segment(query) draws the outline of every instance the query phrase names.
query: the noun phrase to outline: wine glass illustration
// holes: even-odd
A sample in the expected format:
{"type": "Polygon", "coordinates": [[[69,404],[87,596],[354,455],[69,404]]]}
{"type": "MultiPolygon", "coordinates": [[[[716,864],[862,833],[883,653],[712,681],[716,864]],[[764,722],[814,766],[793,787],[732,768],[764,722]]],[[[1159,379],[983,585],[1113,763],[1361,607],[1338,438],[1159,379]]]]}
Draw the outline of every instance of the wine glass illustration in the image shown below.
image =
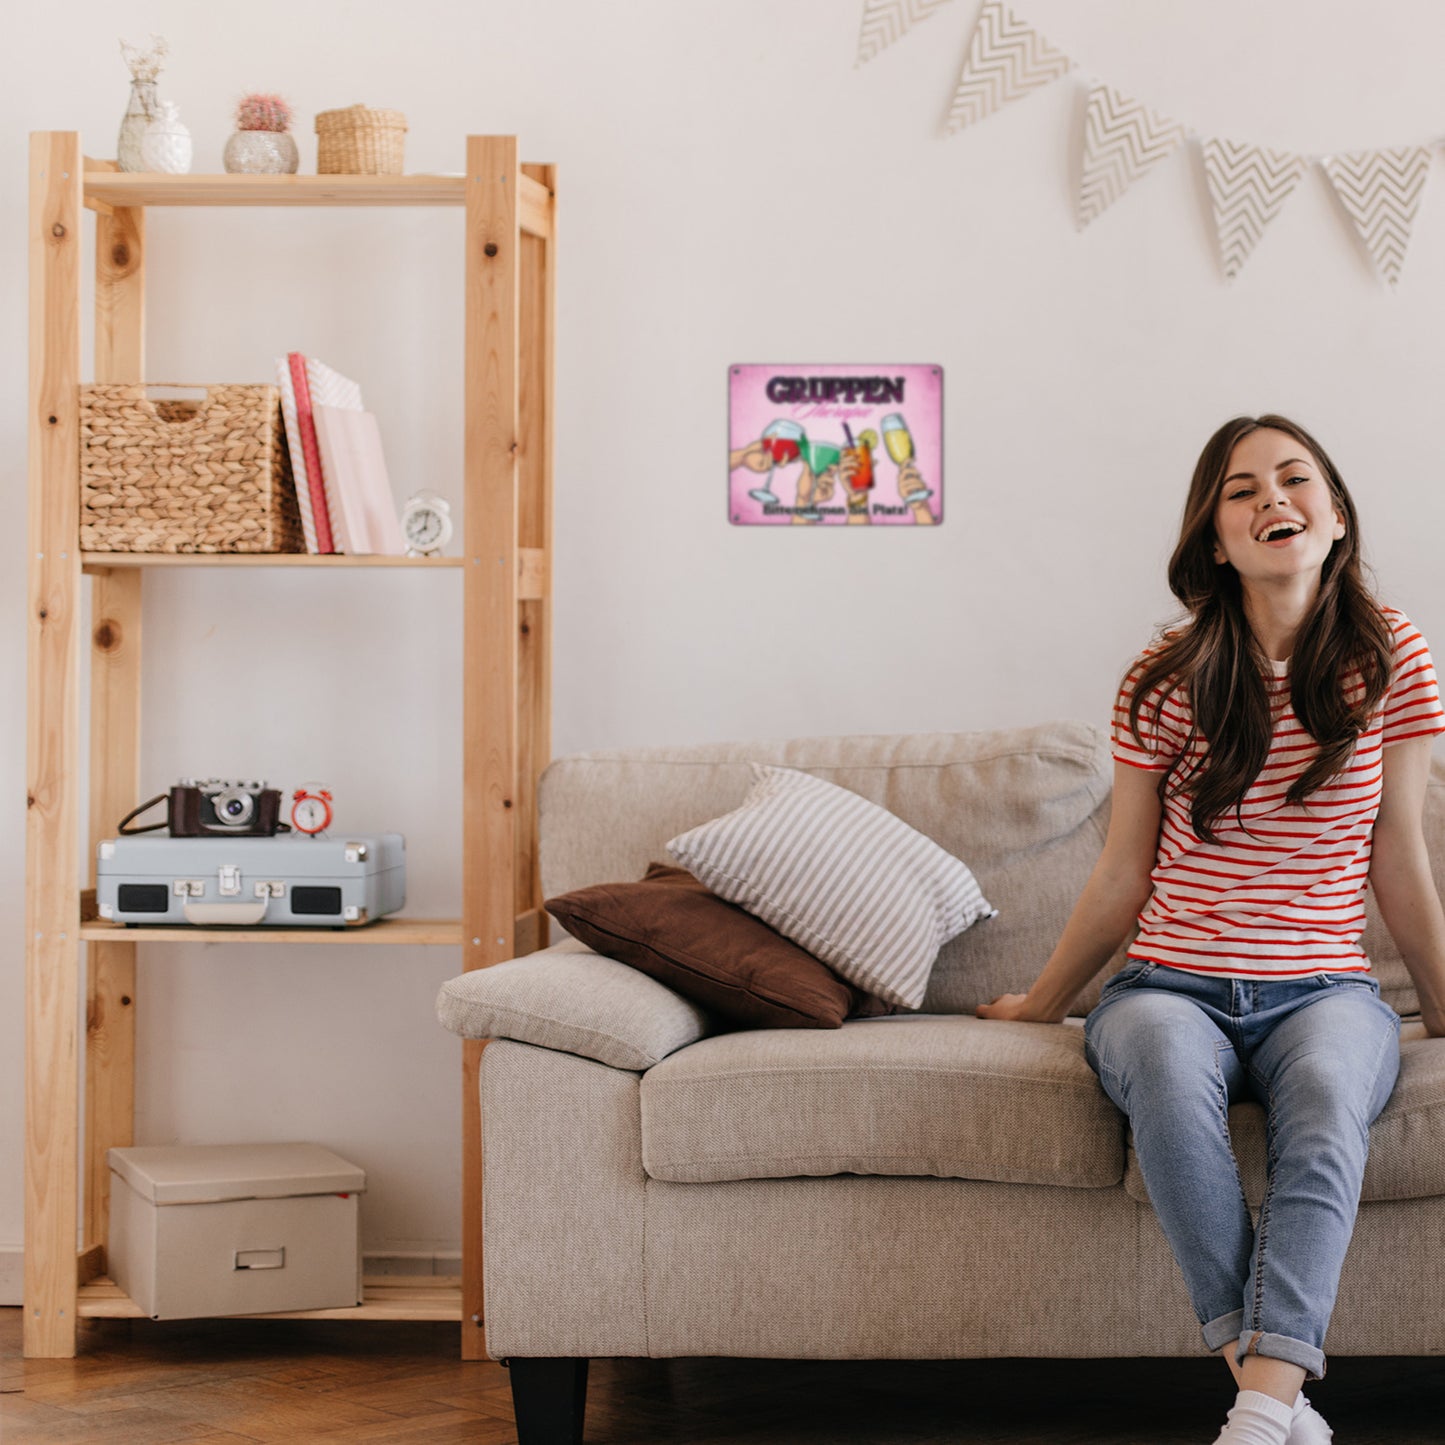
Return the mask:
{"type": "MultiPolygon", "coordinates": [[[[883,417],[881,423],[884,446],[892,460],[900,468],[914,456],[914,446],[912,437],[903,415],[895,413],[883,417]]],[[[909,492],[903,500],[910,502],[922,501],[933,495],[932,489],[924,487],[909,492]]]]}
{"type": "MultiPolygon", "coordinates": [[[[804,429],[796,422],[785,419],[778,419],[770,424],[764,431],[761,438],[767,455],[771,458],[773,470],[798,458],[806,441],[804,429]]],[[[771,491],[771,469],[762,487],[750,489],[749,496],[766,507],[781,505],[780,499],[771,491]]]]}

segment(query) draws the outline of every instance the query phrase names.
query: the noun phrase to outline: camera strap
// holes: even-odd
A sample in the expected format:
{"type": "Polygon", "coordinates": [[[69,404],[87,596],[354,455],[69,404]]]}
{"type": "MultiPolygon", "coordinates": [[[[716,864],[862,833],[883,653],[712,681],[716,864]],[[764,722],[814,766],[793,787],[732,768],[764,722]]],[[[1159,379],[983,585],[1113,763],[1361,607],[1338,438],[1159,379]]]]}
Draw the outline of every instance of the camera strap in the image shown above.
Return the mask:
{"type": "Polygon", "coordinates": [[[128,827],[131,821],[158,804],[168,802],[168,793],[162,793],[135,808],[123,818],[118,826],[118,832],[123,835],[131,835],[168,828],[170,822],[169,809],[165,821],[139,827],[128,827]]]}

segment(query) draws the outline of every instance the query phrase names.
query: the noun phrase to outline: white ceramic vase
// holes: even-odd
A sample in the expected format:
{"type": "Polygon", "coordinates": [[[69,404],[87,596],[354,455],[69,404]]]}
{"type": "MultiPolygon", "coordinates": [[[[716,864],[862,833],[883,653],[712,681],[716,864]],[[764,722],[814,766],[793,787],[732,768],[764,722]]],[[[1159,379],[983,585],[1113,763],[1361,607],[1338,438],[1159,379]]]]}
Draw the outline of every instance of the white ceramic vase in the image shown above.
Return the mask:
{"type": "Polygon", "coordinates": [[[157,116],[147,126],[141,145],[141,157],[147,171],[169,174],[189,174],[192,161],[192,140],[188,129],[179,119],[177,106],[174,102],[164,101],[159,104],[157,116]]]}
{"type": "Polygon", "coordinates": [[[224,167],[228,173],[283,174],[295,173],[298,169],[299,155],[295,141],[290,132],[239,130],[232,134],[226,145],[223,156],[224,167]]]}

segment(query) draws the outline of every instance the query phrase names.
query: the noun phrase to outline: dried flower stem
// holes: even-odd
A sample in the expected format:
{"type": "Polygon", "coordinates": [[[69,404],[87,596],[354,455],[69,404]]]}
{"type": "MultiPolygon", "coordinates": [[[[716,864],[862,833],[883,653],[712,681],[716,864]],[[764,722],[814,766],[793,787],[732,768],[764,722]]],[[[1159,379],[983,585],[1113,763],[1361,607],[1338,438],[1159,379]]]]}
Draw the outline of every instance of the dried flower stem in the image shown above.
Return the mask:
{"type": "Polygon", "coordinates": [[[121,39],[119,43],[122,54],[130,71],[133,81],[154,81],[162,69],[162,62],[168,53],[168,45],[164,37],[152,34],[151,38],[152,44],[148,51],[121,39]]]}

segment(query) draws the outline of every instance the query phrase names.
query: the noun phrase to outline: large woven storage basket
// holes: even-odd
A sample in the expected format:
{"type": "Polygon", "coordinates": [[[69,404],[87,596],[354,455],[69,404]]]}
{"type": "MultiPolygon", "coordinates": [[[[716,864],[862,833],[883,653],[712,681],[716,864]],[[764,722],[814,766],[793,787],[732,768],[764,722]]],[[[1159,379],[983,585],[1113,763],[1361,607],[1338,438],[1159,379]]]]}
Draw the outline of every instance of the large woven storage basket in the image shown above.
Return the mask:
{"type": "Polygon", "coordinates": [[[302,552],[305,546],[276,385],[240,384],[207,386],[203,400],[151,400],[144,384],[100,384],[81,387],[81,547],[83,551],[193,553],[302,552]]]}
{"type": "Polygon", "coordinates": [[[405,114],[395,110],[371,110],[359,104],[347,108],[317,113],[314,124],[318,139],[318,174],[402,174],[404,139],[407,128],[405,114]]]}

